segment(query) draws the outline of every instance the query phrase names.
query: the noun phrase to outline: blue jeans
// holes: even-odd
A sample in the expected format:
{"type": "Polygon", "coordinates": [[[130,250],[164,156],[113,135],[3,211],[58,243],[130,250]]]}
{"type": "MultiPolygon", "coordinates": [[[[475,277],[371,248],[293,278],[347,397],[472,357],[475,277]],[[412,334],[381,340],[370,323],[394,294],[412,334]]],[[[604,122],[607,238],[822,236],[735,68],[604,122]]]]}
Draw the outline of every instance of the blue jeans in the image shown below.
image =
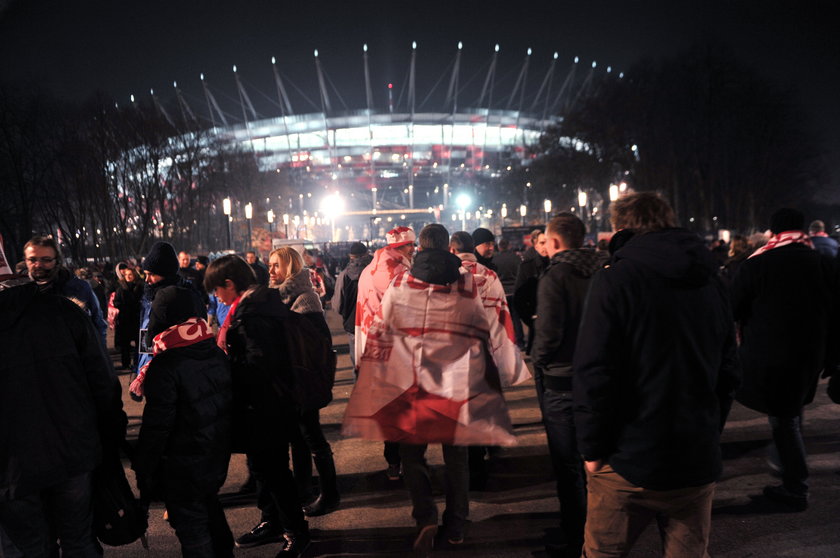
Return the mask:
{"type": "Polygon", "coordinates": [[[37,493],[27,495],[14,500],[0,502],[0,520],[10,541],[28,558],[46,558],[52,555],[57,539],[61,548],[62,558],[100,558],[104,552],[92,533],[91,472],[78,475],[63,482],[46,488],[37,493]]]}
{"type": "Polygon", "coordinates": [[[773,440],[778,454],[782,472],[783,486],[790,491],[797,494],[808,494],[808,485],[807,481],[809,474],[804,443],[801,432],[801,413],[800,416],[790,417],[780,417],[768,416],[772,432],[773,440]]]}
{"type": "Polygon", "coordinates": [[[542,406],[543,420],[547,436],[548,444],[557,486],[557,492],[561,507],[561,526],[569,543],[579,544],[583,539],[583,533],[586,516],[586,479],[582,461],[576,446],[576,435],[573,417],[573,409],[572,392],[554,390],[546,387],[543,394],[542,406]]]}
{"type": "MultiPolygon", "coordinates": [[[[443,532],[451,538],[462,537],[469,510],[469,485],[468,454],[466,446],[452,446],[442,445],[445,466],[446,490],[446,506],[443,516],[443,532]]],[[[399,444],[400,454],[402,462],[405,482],[409,490],[413,507],[412,516],[419,527],[437,524],[438,512],[433,496],[430,472],[425,456],[427,445],[399,444]]]]}

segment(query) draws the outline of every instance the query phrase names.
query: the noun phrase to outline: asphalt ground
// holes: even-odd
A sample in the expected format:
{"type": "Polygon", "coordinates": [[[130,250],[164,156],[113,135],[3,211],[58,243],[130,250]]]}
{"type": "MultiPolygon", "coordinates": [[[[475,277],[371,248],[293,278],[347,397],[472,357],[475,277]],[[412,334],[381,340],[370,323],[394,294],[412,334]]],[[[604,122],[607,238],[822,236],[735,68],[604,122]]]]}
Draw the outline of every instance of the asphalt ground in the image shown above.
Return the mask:
{"type": "MultiPolygon", "coordinates": [[[[823,380],[815,402],[805,408],[804,431],[811,472],[811,500],[808,510],[794,513],[761,497],[762,487],[781,482],[772,476],[766,461],[770,432],[766,417],[735,404],[723,435],[724,470],[714,500],[710,555],[722,558],[771,557],[840,558],[840,407],[828,401],[823,380]]],[[[344,410],[353,386],[353,375],[347,350],[347,341],[336,313],[327,312],[339,357],[333,403],[321,412],[321,422],[335,454],[342,500],[340,508],[331,514],[309,519],[314,541],[305,556],[401,557],[411,552],[414,529],[408,492],[402,481],[387,481],[381,443],[342,438],[340,428],[344,410]]],[[[529,382],[505,391],[520,445],[499,450],[489,462],[490,477],[485,490],[470,492],[470,524],[464,544],[453,550],[435,550],[435,556],[545,557],[545,537],[558,534],[559,508],[533,383],[529,382]]],[[[234,537],[249,531],[260,520],[254,496],[237,494],[248,475],[244,455],[232,455],[228,478],[220,493],[234,537]]],[[[150,510],[147,551],[139,541],[123,547],[106,547],[106,556],[135,557],[180,556],[180,547],[171,527],[163,519],[163,504],[155,503],[150,510]]],[[[657,526],[650,525],[629,556],[633,558],[661,556],[657,526]]],[[[124,387],[126,412],[129,416],[129,440],[136,440],[144,407],[127,396],[128,374],[119,375],[124,387]]],[[[440,449],[432,446],[427,455],[433,467],[439,510],[443,512],[443,474],[440,449]]],[[[248,549],[235,549],[235,555],[244,558],[274,557],[279,547],[275,544],[248,549]]],[[[128,471],[129,481],[134,482],[133,472],[128,471]]]]}

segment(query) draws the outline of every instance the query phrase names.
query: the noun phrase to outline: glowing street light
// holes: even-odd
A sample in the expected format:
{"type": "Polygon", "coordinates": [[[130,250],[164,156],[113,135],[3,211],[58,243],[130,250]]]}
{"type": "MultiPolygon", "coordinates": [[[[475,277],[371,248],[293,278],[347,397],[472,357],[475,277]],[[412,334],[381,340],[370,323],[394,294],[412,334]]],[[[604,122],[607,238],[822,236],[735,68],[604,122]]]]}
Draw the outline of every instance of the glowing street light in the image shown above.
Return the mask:
{"type": "Polygon", "coordinates": [[[266,218],[269,226],[269,232],[273,232],[273,224],[275,219],[275,215],[272,209],[269,209],[266,214],[266,218]]]}
{"type": "Polygon", "coordinates": [[[246,251],[251,249],[253,244],[252,237],[252,226],[251,222],[253,215],[253,205],[249,202],[245,207],[245,218],[246,218],[248,234],[245,247],[246,251]]]}
{"type": "Polygon", "coordinates": [[[290,219],[288,214],[283,214],[282,218],[285,229],[286,238],[289,238],[289,223],[290,219]]]}
{"type": "Polygon", "coordinates": [[[500,213],[502,218],[502,226],[505,226],[505,221],[508,215],[508,209],[506,203],[503,203],[500,213]]]}
{"type": "Polygon", "coordinates": [[[521,219],[521,225],[525,226],[525,218],[527,214],[527,207],[525,204],[521,204],[519,208],[519,211],[521,219]]]}
{"type": "Polygon", "coordinates": [[[543,205],[544,210],[545,214],[545,219],[546,223],[548,222],[550,213],[551,213],[552,207],[552,203],[550,199],[545,199],[543,205]]]}
{"type": "Polygon", "coordinates": [[[581,190],[578,194],[578,205],[582,208],[583,208],[587,205],[588,197],[586,192],[581,190]]]}
{"type": "Polygon", "coordinates": [[[611,184],[609,188],[609,198],[611,202],[613,202],[617,200],[619,196],[619,186],[615,184],[611,184]]]}
{"type": "Polygon", "coordinates": [[[223,211],[227,225],[227,246],[229,250],[231,247],[231,219],[232,207],[230,198],[223,198],[223,211]]]}
{"type": "Polygon", "coordinates": [[[466,211],[470,206],[472,202],[471,198],[468,194],[464,193],[460,193],[456,198],[455,202],[457,206],[460,210],[462,225],[461,230],[466,230],[466,211]]]}

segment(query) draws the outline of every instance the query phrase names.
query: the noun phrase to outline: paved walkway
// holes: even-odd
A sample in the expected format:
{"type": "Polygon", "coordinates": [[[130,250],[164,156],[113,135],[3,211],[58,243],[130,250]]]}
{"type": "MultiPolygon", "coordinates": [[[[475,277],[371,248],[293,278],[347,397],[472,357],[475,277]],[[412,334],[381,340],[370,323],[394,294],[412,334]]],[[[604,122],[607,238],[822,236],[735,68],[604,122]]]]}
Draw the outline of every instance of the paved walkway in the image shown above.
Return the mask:
{"type": "MultiPolygon", "coordinates": [[[[840,407],[827,400],[824,381],[814,404],[806,408],[804,428],[811,469],[812,503],[805,513],[789,513],[758,496],[764,485],[779,482],[769,475],[764,452],[771,435],[765,418],[736,404],[723,436],[724,472],[715,497],[710,554],[719,558],[772,557],[838,558],[840,552],[840,407]]],[[[339,511],[309,521],[315,541],[306,556],[346,556],[401,557],[410,552],[413,531],[408,494],[401,481],[391,482],[385,477],[382,444],[342,438],[339,432],[344,409],[352,388],[353,376],[339,317],[331,311],[328,316],[340,354],[334,402],[322,412],[322,423],[336,458],[342,501],[339,511]]],[[[520,445],[504,449],[490,464],[491,476],[486,490],[471,493],[470,525],[464,545],[456,551],[436,552],[435,556],[544,557],[543,537],[559,525],[559,513],[544,436],[532,383],[506,391],[520,445]]],[[[234,494],[247,477],[243,455],[233,455],[227,484],[222,489],[228,521],[236,537],[249,529],[260,519],[253,498],[234,494]]],[[[135,557],[172,557],[181,555],[173,530],[163,521],[161,503],[152,507],[149,530],[149,554],[138,542],[122,548],[106,548],[106,556],[135,557]]],[[[650,526],[630,556],[636,558],[661,555],[655,526],[650,526]]],[[[126,409],[130,419],[129,436],[136,439],[143,407],[126,397],[126,409]]],[[[278,545],[267,546],[234,551],[242,558],[274,557],[278,545]]],[[[431,464],[442,464],[439,449],[430,447],[429,456],[431,464]]],[[[442,468],[436,468],[436,485],[442,486],[442,468]]],[[[120,376],[126,389],[128,375],[120,376]]]]}

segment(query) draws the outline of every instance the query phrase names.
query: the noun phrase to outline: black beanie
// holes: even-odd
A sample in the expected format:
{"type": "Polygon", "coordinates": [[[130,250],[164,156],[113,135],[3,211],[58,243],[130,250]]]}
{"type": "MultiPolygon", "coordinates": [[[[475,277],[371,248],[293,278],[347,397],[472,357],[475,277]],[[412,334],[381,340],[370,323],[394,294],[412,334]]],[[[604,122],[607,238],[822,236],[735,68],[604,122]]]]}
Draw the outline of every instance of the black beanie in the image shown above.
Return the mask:
{"type": "Polygon", "coordinates": [[[772,214],[770,221],[770,229],[773,234],[778,234],[785,231],[789,231],[793,230],[802,231],[804,227],[804,217],[803,213],[795,209],[789,208],[781,208],[772,214]]]}
{"type": "Polygon", "coordinates": [[[487,242],[495,242],[495,237],[491,231],[485,228],[478,228],[473,231],[472,236],[473,241],[476,246],[483,244],[487,242]]]}
{"type": "Polygon", "coordinates": [[[171,277],[177,275],[179,268],[179,262],[175,251],[172,245],[166,242],[159,241],[152,246],[142,265],[143,269],[160,276],[167,277],[171,277]]]}

